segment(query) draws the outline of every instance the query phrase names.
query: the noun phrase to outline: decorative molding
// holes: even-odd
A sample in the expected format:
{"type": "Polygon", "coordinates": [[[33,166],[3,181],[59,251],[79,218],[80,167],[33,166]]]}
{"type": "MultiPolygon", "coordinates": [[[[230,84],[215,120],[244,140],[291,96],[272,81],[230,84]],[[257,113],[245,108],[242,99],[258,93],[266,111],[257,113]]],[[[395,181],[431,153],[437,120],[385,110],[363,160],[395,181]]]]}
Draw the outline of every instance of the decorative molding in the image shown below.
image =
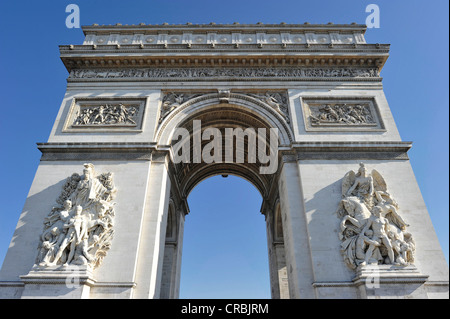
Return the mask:
{"type": "Polygon", "coordinates": [[[337,281],[333,282],[313,282],[312,285],[315,288],[321,288],[330,287],[335,288],[346,287],[353,287],[356,285],[352,282],[344,281],[337,281]]]}
{"type": "Polygon", "coordinates": [[[353,280],[353,282],[356,287],[370,283],[376,280],[380,284],[423,284],[427,281],[429,276],[420,273],[414,265],[403,266],[387,265],[367,265],[358,267],[356,271],[356,275],[353,280]]]}
{"type": "Polygon", "coordinates": [[[9,288],[17,287],[22,288],[24,287],[24,282],[22,281],[0,281],[0,287],[9,288]]]}
{"type": "MultiPolygon", "coordinates": [[[[315,159],[345,159],[367,160],[374,159],[407,160],[408,158],[407,153],[411,147],[411,142],[329,142],[325,143],[321,142],[297,142],[287,149],[279,149],[288,161],[315,159]]],[[[38,147],[42,154],[41,160],[45,161],[70,160],[144,160],[148,161],[152,159],[152,154],[157,148],[156,143],[38,143],[38,147]]]]}
{"type": "Polygon", "coordinates": [[[299,160],[373,160],[408,160],[408,156],[407,153],[411,147],[411,142],[325,142],[299,142],[292,145],[292,149],[296,151],[296,159],[299,160]]]}
{"type": "Polygon", "coordinates": [[[211,32],[221,30],[229,30],[234,32],[270,30],[276,33],[281,32],[286,32],[286,30],[296,30],[299,32],[307,32],[318,31],[316,32],[333,31],[360,32],[364,33],[368,27],[364,24],[359,24],[355,23],[347,24],[336,24],[332,23],[322,24],[312,24],[308,22],[301,24],[288,24],[283,22],[276,24],[265,23],[259,22],[255,24],[242,24],[238,22],[231,24],[224,24],[212,22],[208,24],[197,24],[188,22],[184,24],[171,24],[167,23],[157,24],[148,24],[142,23],[138,24],[124,25],[120,23],[113,25],[100,25],[95,23],[91,25],[82,26],[84,34],[95,34],[103,32],[118,34],[122,31],[127,34],[139,31],[164,31],[167,33],[170,31],[177,30],[197,32],[211,32]]]}
{"type": "Polygon", "coordinates": [[[136,287],[136,283],[134,282],[103,282],[95,281],[93,285],[93,288],[134,288],[136,287]]]}
{"type": "Polygon", "coordinates": [[[380,152],[375,150],[367,151],[359,151],[355,150],[350,153],[342,150],[343,151],[335,151],[303,152],[299,152],[297,156],[297,160],[408,160],[409,158],[406,152],[400,151],[398,152],[394,151],[390,151],[380,152]]]}
{"type": "Polygon", "coordinates": [[[91,287],[95,284],[95,280],[93,277],[92,270],[87,267],[72,265],[68,265],[63,267],[59,266],[52,266],[42,267],[35,265],[27,275],[20,276],[20,278],[25,285],[31,285],[35,284],[40,285],[66,285],[76,280],[78,286],[86,285],[91,287]]]}
{"type": "Polygon", "coordinates": [[[118,161],[122,160],[139,161],[149,161],[152,159],[151,152],[129,152],[125,151],[121,152],[110,152],[106,153],[88,152],[69,152],[48,152],[44,153],[41,157],[41,161],[99,161],[103,160],[106,161],[118,161]]]}
{"type": "Polygon", "coordinates": [[[41,161],[73,161],[71,160],[81,161],[110,160],[133,160],[150,161],[152,158],[152,154],[156,149],[156,143],[38,143],[38,147],[42,154],[41,161]]]}
{"type": "Polygon", "coordinates": [[[151,143],[139,142],[99,142],[73,142],[65,143],[51,142],[46,143],[37,143],[38,147],[42,152],[68,149],[79,150],[84,150],[89,149],[95,151],[122,150],[126,151],[147,150],[153,150],[157,147],[156,143],[150,142],[151,143]]]}
{"type": "MultiPolygon", "coordinates": [[[[61,51],[61,59],[69,72],[76,69],[147,68],[189,68],[193,67],[200,68],[256,68],[339,68],[355,68],[370,69],[374,68],[380,71],[388,56],[388,50],[372,49],[357,50],[352,47],[326,49],[321,45],[313,45],[307,44],[308,48],[300,49],[290,49],[273,47],[252,52],[250,48],[245,48],[237,54],[234,50],[219,49],[220,45],[213,49],[200,47],[185,49],[170,49],[156,47],[143,49],[137,48],[116,49],[109,46],[101,50],[97,49],[93,52],[89,51],[89,47],[83,46],[77,50],[61,51]]],[[[244,48],[247,45],[239,45],[244,48]]]]}

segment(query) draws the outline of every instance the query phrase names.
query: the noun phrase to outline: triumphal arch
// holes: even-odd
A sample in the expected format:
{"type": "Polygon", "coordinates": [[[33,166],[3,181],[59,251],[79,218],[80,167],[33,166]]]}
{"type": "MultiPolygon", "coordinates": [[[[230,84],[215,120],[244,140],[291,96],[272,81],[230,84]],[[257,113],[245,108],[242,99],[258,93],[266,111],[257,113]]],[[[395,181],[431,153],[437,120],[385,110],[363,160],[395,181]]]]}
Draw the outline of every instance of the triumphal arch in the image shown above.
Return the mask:
{"type": "Polygon", "coordinates": [[[272,298],[448,298],[448,268],[413,173],[407,154],[413,143],[401,140],[383,91],[381,71],[389,56],[389,44],[366,44],[364,25],[212,24],[206,25],[93,25],[84,27],[85,41],[80,45],[60,45],[61,59],[68,71],[67,90],[47,142],[38,144],[42,157],[0,273],[0,297],[5,298],[178,298],[179,292],[184,222],[189,210],[187,199],[190,192],[199,182],[211,176],[232,174],[248,180],[259,190],[263,199],[261,210],[266,222],[272,298]]]}

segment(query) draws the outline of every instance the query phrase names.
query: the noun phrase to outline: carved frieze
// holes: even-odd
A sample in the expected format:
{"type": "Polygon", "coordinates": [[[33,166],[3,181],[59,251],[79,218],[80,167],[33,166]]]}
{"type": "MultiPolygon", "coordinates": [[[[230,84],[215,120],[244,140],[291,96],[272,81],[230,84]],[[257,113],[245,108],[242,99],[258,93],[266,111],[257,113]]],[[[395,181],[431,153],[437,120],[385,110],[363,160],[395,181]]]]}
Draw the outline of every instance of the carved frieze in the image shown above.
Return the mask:
{"type": "Polygon", "coordinates": [[[113,181],[113,174],[109,172],[96,175],[94,165],[90,163],[85,163],[82,176],[76,173],[67,178],[60,195],[56,201],[56,205],[44,220],[44,228],[40,238],[36,263],[37,268],[74,265],[81,265],[94,269],[100,265],[110,247],[114,232],[114,200],[117,190],[113,181]]]}
{"type": "Polygon", "coordinates": [[[377,68],[345,68],[341,67],[331,68],[310,67],[300,68],[293,67],[287,68],[218,68],[208,67],[188,68],[138,68],[116,69],[78,69],[72,70],[69,76],[69,80],[86,79],[94,80],[97,79],[101,80],[110,79],[139,79],[148,81],[166,79],[171,80],[184,79],[213,79],[260,78],[296,78],[300,79],[321,78],[337,78],[356,79],[379,78],[379,72],[377,68]]]}
{"type": "Polygon", "coordinates": [[[77,98],[73,100],[64,128],[63,132],[73,132],[91,130],[99,130],[106,131],[111,130],[115,131],[120,130],[141,130],[142,120],[145,104],[145,100],[141,98],[137,99],[109,98],[92,99],[77,98]]]}
{"type": "Polygon", "coordinates": [[[361,163],[357,172],[349,171],[342,180],[342,193],[343,199],[339,202],[337,214],[340,219],[339,239],[341,240],[341,250],[346,264],[353,269],[367,265],[380,265],[384,264],[402,266],[406,266],[414,262],[415,242],[411,234],[407,229],[408,225],[401,215],[399,206],[388,191],[386,183],[381,174],[374,169],[370,174],[365,165],[361,163]]]}

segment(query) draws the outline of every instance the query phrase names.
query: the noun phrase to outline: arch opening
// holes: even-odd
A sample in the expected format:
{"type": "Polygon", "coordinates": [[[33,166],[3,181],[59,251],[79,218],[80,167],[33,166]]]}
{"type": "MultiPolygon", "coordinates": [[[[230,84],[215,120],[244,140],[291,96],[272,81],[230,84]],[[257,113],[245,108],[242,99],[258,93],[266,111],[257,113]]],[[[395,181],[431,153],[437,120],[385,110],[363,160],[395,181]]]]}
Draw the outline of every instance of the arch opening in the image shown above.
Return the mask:
{"type": "MultiPolygon", "coordinates": [[[[173,185],[172,189],[181,203],[181,209],[187,217],[178,211],[180,230],[173,244],[166,237],[166,248],[170,252],[162,274],[169,274],[173,266],[177,269],[173,275],[167,275],[178,292],[170,296],[185,298],[226,298],[227,287],[212,284],[213,279],[205,277],[207,286],[201,286],[202,279],[197,277],[197,273],[203,274],[210,268],[219,277],[232,269],[239,270],[239,262],[254,251],[264,249],[258,257],[264,260],[253,264],[259,266],[264,264],[266,268],[256,282],[266,282],[266,288],[243,294],[241,298],[282,298],[288,295],[282,293],[283,285],[287,278],[280,269],[285,269],[284,243],[279,208],[275,219],[275,203],[278,196],[278,178],[281,161],[279,157],[279,148],[290,143],[292,137],[289,127],[282,117],[269,106],[246,99],[242,99],[237,93],[226,103],[219,101],[217,95],[211,94],[196,101],[180,105],[162,121],[157,133],[157,141],[159,145],[169,147],[171,151],[170,171],[173,185]],[[247,231],[259,223],[262,224],[257,231],[261,235],[243,238],[240,242],[222,249],[219,244],[228,243],[233,233],[233,226],[246,224],[241,221],[243,216],[256,219],[258,214],[244,215],[247,210],[263,212],[264,217],[247,223],[247,231]],[[208,225],[206,221],[217,212],[228,208],[220,201],[233,198],[234,187],[213,196],[206,195],[214,190],[225,181],[238,181],[247,188],[238,194],[241,198],[234,201],[235,206],[221,213],[208,225]],[[222,160],[209,162],[202,160],[196,161],[194,138],[200,146],[201,156],[205,155],[222,160]],[[260,239],[248,253],[242,253],[237,248],[252,242],[256,238],[260,239]],[[249,193],[257,194],[257,203],[251,208],[244,208],[249,202],[249,193]],[[189,273],[185,270],[190,260],[200,264],[189,273]],[[275,169],[269,174],[261,173],[261,167],[273,165],[275,169]],[[195,249],[194,253],[209,252],[201,256],[190,257],[189,249],[195,249]],[[210,202],[210,208],[198,208],[194,200],[197,196],[200,207],[210,202]],[[185,290],[189,287],[200,287],[194,295],[185,290]],[[199,243],[191,242],[191,232],[198,237],[199,243]],[[225,267],[228,261],[238,263],[233,266],[225,267]],[[199,224],[206,223],[207,226],[194,226],[197,219],[199,224]],[[202,137],[209,131],[215,131],[205,138],[202,137]],[[274,139],[271,133],[274,128],[277,132],[274,139]],[[206,230],[211,230],[210,234],[200,234],[206,230]],[[222,148],[214,147],[218,141],[222,148]],[[196,125],[196,121],[202,124],[199,129],[196,125]],[[263,135],[257,134],[264,131],[270,133],[263,135]],[[198,213],[205,209],[210,213],[198,213]],[[205,192],[204,185],[210,185],[205,192]],[[181,130],[182,134],[178,135],[177,130],[181,130]],[[224,226],[230,222],[229,228],[224,226]]],[[[253,276],[254,271],[249,274],[229,278],[226,283],[235,283],[229,290],[233,292],[227,298],[237,298],[236,291],[246,291],[245,287],[240,288],[236,286],[241,280],[245,284],[245,278],[253,276]]],[[[252,269],[244,262],[247,270],[252,269]]]]}
{"type": "Polygon", "coordinates": [[[262,198],[255,186],[242,178],[233,175],[223,178],[220,174],[203,180],[193,189],[188,198],[191,213],[187,216],[184,231],[182,267],[181,268],[180,298],[205,298],[209,299],[222,298],[270,298],[270,284],[266,230],[264,217],[258,214],[262,198]]]}

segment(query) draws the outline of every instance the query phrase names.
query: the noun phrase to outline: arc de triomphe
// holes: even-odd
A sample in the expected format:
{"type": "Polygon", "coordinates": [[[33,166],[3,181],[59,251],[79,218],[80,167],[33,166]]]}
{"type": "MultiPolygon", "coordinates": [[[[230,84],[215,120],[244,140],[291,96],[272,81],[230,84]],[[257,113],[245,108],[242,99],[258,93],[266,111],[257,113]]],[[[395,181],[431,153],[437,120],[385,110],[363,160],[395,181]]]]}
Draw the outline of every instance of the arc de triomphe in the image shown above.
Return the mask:
{"type": "Polygon", "coordinates": [[[187,200],[190,191],[201,181],[213,175],[230,174],[242,177],[255,185],[264,200],[260,209],[266,220],[272,298],[374,298],[381,297],[448,298],[448,269],[407,155],[412,144],[401,140],[383,91],[380,73],[389,55],[389,44],[366,44],[363,25],[258,24],[250,25],[118,25],[111,26],[84,26],[84,44],[60,46],[61,59],[69,73],[66,92],[48,141],[38,144],[42,157],[0,273],[0,298],[177,298],[179,291],[184,221],[189,211],[187,200]],[[259,133],[277,132],[274,139],[259,133]]]}

